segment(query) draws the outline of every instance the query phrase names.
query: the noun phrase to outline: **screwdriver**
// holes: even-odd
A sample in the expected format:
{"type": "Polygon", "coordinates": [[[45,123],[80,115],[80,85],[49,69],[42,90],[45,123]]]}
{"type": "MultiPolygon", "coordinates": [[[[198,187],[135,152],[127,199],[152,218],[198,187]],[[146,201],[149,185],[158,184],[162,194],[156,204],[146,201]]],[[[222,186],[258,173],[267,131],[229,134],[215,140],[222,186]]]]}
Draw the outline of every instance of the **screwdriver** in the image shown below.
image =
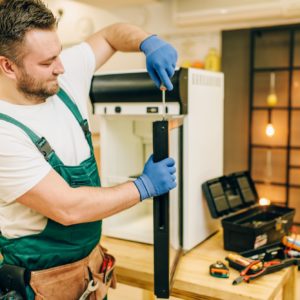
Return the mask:
{"type": "Polygon", "coordinates": [[[166,118],[166,107],[165,96],[166,88],[163,84],[162,86],[161,84],[160,89],[162,92],[162,110],[163,110],[162,114],[163,116],[163,120],[167,119],[166,118]]]}

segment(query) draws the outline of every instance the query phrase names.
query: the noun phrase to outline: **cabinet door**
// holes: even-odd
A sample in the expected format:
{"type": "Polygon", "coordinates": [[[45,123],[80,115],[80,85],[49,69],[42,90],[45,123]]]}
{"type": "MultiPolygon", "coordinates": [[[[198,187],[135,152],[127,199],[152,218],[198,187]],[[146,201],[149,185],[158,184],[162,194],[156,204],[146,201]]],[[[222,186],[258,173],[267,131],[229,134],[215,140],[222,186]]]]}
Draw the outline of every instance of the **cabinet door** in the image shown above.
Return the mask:
{"type": "Polygon", "coordinates": [[[181,119],[175,120],[170,121],[158,121],[153,123],[153,158],[155,162],[162,160],[170,156],[174,158],[176,162],[176,167],[177,187],[168,193],[154,198],[153,204],[154,220],[154,293],[159,298],[169,298],[174,273],[181,253],[182,239],[182,177],[182,126],[181,119]]]}

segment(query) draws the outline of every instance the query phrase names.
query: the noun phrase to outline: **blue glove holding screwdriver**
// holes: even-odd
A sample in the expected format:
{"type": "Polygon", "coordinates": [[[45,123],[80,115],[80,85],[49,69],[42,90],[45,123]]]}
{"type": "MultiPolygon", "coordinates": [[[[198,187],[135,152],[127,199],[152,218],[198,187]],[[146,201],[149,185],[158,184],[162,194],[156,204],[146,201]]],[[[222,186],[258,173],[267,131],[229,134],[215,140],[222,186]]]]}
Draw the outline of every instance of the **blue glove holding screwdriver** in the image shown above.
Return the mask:
{"type": "Polygon", "coordinates": [[[170,79],[174,75],[177,59],[177,51],[169,44],[159,38],[155,34],[143,40],[140,46],[140,50],[144,52],[146,56],[146,66],[149,74],[152,79],[158,88],[163,84],[168,90],[172,90],[173,86],[170,79]]]}
{"type": "Polygon", "coordinates": [[[175,162],[173,158],[167,158],[155,163],[153,160],[152,154],[144,166],[143,174],[137,178],[134,182],[140,193],[141,200],[152,197],[161,195],[166,193],[177,186],[176,181],[175,171],[176,173],[175,162]]]}

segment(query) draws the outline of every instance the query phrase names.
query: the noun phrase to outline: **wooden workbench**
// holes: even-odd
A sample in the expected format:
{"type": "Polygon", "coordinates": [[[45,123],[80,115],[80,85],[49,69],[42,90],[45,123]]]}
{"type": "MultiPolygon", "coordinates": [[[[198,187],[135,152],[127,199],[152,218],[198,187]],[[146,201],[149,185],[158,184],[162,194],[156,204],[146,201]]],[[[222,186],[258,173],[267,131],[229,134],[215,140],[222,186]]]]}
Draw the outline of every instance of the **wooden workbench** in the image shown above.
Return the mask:
{"type": "MultiPolygon", "coordinates": [[[[177,268],[172,293],[173,296],[183,299],[210,299],[231,300],[235,299],[244,300],[268,300],[275,299],[281,291],[283,300],[295,300],[297,267],[290,267],[275,273],[264,276],[253,281],[250,284],[242,283],[233,287],[232,282],[238,275],[237,271],[230,269],[230,279],[224,279],[211,277],[208,272],[209,265],[219,260],[224,260],[228,252],[223,249],[222,233],[220,232],[204,242],[182,257],[177,268]]],[[[102,237],[102,245],[107,248],[114,254],[117,260],[117,272],[118,282],[152,291],[153,291],[153,246],[111,238],[102,237]]]]}

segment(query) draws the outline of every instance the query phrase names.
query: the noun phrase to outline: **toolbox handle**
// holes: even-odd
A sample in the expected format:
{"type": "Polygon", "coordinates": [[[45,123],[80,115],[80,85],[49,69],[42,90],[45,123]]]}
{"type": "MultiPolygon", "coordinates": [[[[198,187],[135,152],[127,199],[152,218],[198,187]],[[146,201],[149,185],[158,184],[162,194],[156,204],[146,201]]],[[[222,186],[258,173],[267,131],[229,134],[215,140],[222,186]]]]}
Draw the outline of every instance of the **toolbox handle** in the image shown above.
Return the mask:
{"type": "Polygon", "coordinates": [[[276,231],[280,231],[282,229],[283,225],[287,224],[288,222],[288,220],[281,218],[283,217],[279,217],[275,219],[275,227],[276,231]]]}

